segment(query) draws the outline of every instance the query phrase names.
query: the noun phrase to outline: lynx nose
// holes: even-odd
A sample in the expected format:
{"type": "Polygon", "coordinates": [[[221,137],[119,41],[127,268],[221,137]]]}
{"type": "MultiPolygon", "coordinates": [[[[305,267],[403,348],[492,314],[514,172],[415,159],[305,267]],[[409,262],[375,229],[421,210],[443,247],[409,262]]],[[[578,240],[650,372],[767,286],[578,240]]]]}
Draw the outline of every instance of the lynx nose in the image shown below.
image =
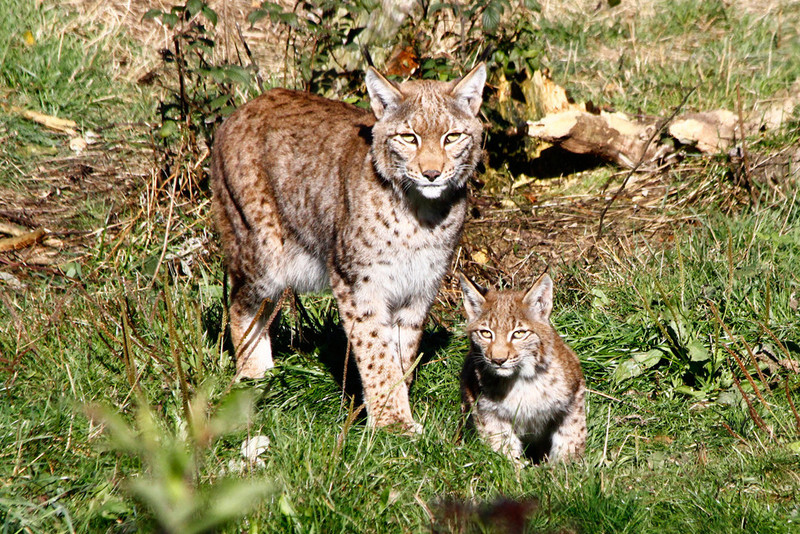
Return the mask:
{"type": "Polygon", "coordinates": [[[432,182],[436,180],[441,174],[441,172],[437,170],[427,170],[422,172],[422,173],[428,180],[432,182]]]}
{"type": "Polygon", "coordinates": [[[494,357],[493,359],[492,357],[492,362],[496,365],[500,366],[505,363],[508,359],[508,357],[494,357]]]}

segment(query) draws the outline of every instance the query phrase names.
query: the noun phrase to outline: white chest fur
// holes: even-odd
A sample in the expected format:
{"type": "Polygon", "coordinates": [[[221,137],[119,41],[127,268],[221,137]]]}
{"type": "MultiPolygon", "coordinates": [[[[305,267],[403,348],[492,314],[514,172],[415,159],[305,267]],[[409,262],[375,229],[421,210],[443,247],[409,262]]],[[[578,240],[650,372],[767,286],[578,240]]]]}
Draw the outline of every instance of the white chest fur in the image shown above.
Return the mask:
{"type": "Polygon", "coordinates": [[[535,437],[540,435],[547,430],[551,422],[558,419],[568,407],[567,400],[562,392],[564,384],[556,382],[555,384],[540,377],[527,378],[518,376],[511,379],[513,383],[504,396],[480,396],[477,402],[479,411],[488,414],[511,425],[514,429],[514,433],[521,437],[526,436],[535,437]]]}

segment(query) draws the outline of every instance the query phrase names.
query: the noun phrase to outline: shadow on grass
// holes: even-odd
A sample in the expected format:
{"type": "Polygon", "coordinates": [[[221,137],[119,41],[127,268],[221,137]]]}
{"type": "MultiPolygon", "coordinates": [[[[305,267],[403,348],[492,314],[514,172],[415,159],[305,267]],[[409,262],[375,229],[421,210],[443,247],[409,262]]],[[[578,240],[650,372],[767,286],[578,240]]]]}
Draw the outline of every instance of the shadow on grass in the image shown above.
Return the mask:
{"type": "MultiPolygon", "coordinates": [[[[315,358],[322,364],[344,394],[348,402],[352,401],[355,407],[364,404],[363,389],[361,379],[352,350],[349,348],[346,334],[340,322],[335,307],[319,313],[310,313],[296,297],[292,305],[284,309],[275,319],[270,328],[270,335],[275,357],[278,362],[287,352],[295,352],[305,355],[316,354],[315,358]]],[[[436,355],[450,343],[453,334],[440,325],[425,330],[419,347],[422,357],[415,370],[415,374],[425,364],[434,359],[436,355]]],[[[218,303],[203,311],[203,322],[208,339],[217,340],[220,333],[220,326],[222,322],[222,304],[218,303]]],[[[223,349],[234,355],[235,351],[230,334],[230,327],[226,324],[223,339],[223,349]]],[[[365,419],[365,412],[361,413],[360,421],[365,419]]]]}

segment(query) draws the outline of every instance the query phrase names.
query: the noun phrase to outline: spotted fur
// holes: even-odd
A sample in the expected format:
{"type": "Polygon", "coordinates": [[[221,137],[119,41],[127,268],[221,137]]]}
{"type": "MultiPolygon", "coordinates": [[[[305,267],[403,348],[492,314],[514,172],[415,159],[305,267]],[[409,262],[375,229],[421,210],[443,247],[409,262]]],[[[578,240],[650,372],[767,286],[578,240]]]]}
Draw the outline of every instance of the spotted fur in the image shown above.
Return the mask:
{"type": "Polygon", "coordinates": [[[232,286],[230,316],[232,337],[237,350],[237,371],[240,376],[260,378],[273,364],[270,340],[264,327],[276,300],[287,286],[304,293],[332,287],[362,380],[370,423],[379,426],[398,424],[407,429],[415,428],[408,400],[408,386],[427,314],[450,263],[463,226],[466,207],[466,183],[480,159],[482,126],[478,118],[486,69],[481,63],[462,79],[451,82],[411,81],[397,85],[370,68],[366,77],[372,112],[302,92],[274,89],[243,106],[220,127],[213,146],[212,173],[215,212],[232,286]],[[258,309],[267,302],[258,320],[258,309]]]}
{"type": "Polygon", "coordinates": [[[585,383],[578,358],[551,326],[549,319],[552,308],[553,285],[549,275],[543,274],[527,292],[481,290],[462,275],[461,282],[468,321],[467,329],[472,346],[465,360],[461,378],[462,408],[479,434],[495,450],[516,459],[524,454],[537,461],[544,459],[565,460],[581,456],[585,449],[586,431],[584,399],[585,383]]]}

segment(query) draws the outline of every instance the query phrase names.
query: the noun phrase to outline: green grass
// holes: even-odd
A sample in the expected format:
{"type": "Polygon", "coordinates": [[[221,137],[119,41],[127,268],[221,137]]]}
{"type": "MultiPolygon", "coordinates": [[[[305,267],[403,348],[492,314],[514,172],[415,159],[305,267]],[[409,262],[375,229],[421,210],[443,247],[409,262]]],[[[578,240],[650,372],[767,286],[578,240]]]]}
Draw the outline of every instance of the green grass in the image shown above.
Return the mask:
{"type": "MultiPolygon", "coordinates": [[[[90,130],[105,136],[105,130],[117,123],[134,123],[152,115],[153,96],[145,97],[137,86],[121,77],[120,71],[134,49],[120,54],[126,40],[118,31],[110,30],[99,23],[90,23],[54,3],[8,0],[0,6],[0,78],[0,137],[4,137],[0,152],[4,170],[3,185],[9,185],[13,177],[19,186],[35,171],[34,162],[49,157],[64,157],[70,155],[67,136],[44,128],[20,115],[19,108],[75,121],[79,132],[90,130]]],[[[113,135],[103,140],[113,144],[117,139],[113,135]]]]}
{"type": "MultiPolygon", "coordinates": [[[[580,356],[587,379],[589,435],[585,460],[571,465],[516,468],[473,437],[460,438],[458,375],[467,344],[459,309],[442,309],[444,332],[430,328],[429,356],[412,389],[412,407],[425,432],[414,439],[352,424],[351,411],[326,363],[340,344],[331,296],[303,297],[313,324],[303,324],[307,342],[298,341],[293,314],[286,310],[276,345],[278,365],[266,380],[232,385],[233,364],[224,341],[223,266],[209,229],[207,199],[175,198],[171,220],[168,194],[148,205],[149,185],[141,182],[125,202],[117,197],[86,199],[84,224],[94,228],[109,220],[120,225],[81,242],[81,253],[69,259],[81,269],[0,265],[0,272],[11,273],[28,286],[22,290],[0,281],[0,532],[128,532],[166,528],[184,532],[217,522],[223,532],[425,532],[448,500],[488,503],[500,497],[539,500],[526,528],[531,532],[794,532],[799,519],[800,432],[784,392],[800,405],[798,373],[760,363],[769,391],[750,360],[747,348],[800,361],[799,210],[796,201],[782,200],[765,187],[759,207],[695,209],[692,223],[675,228],[674,241],[664,245],[646,235],[632,235],[636,254],[619,257],[602,252],[594,264],[557,265],[555,325],[580,356]],[[258,466],[242,464],[239,449],[246,437],[264,435],[271,441],[258,466]],[[173,258],[191,238],[208,239],[186,268],[173,258]],[[740,357],[755,386],[751,385],[730,352],[740,357]],[[153,279],[166,240],[166,256],[153,279]]],[[[72,118],[91,128],[123,121],[125,104],[133,104],[131,115],[145,114],[147,97],[131,86],[108,83],[114,67],[105,52],[114,48],[100,26],[70,32],[76,16],[48,3],[11,2],[0,6],[0,80],[8,103],[72,118]],[[30,27],[38,43],[24,46],[22,36],[30,27]]],[[[636,19],[639,42],[673,37],[695,43],[692,55],[719,78],[722,41],[690,32],[694,20],[714,21],[712,27],[744,38],[731,42],[745,93],[766,97],[797,74],[786,29],[786,48],[772,49],[773,69],[762,77],[741,75],[769,53],[770,20],[755,20],[717,3],[662,3],[662,20],[636,19]]],[[[20,156],[17,151],[30,144],[53,147],[63,156],[62,138],[4,112],[1,135],[15,135],[2,149],[1,185],[25,191],[24,170],[47,164],[51,156],[20,156]]],[[[661,111],[676,103],[678,92],[652,92],[649,88],[694,85],[698,71],[686,62],[668,65],[628,70],[634,92],[618,104],[661,111]]],[[[581,37],[578,22],[549,22],[555,65],[568,57],[555,46],[568,40],[593,62],[572,64],[571,69],[607,68],[608,60],[595,52],[601,37],[610,45],[624,41],[625,24],[589,20],[581,37]]],[[[711,81],[708,92],[698,92],[698,107],[732,106],[731,92],[711,81]]],[[[796,132],[786,131],[762,141],[759,149],[778,151],[798,141],[796,132]]],[[[724,163],[698,166],[696,180],[725,180],[724,163]]],[[[790,200],[798,184],[786,183],[779,186],[790,200]]],[[[582,185],[595,192],[604,179],[582,185]]]]}
{"type": "Polygon", "coordinates": [[[800,36],[795,22],[800,12],[796,4],[788,3],[770,16],[749,12],[737,3],[728,3],[716,0],[705,2],[683,0],[653,2],[639,8],[644,12],[652,10],[653,16],[632,16],[636,8],[572,13],[541,23],[548,47],[555,50],[547,65],[553,70],[555,80],[566,88],[578,102],[590,100],[597,105],[608,104],[622,111],[665,115],[664,111],[678,105],[691,88],[697,88],[686,104],[689,109],[706,110],[721,108],[736,110],[738,105],[736,89],[740,87],[744,111],[748,110],[752,104],[790,86],[800,75],[800,36]]]}

